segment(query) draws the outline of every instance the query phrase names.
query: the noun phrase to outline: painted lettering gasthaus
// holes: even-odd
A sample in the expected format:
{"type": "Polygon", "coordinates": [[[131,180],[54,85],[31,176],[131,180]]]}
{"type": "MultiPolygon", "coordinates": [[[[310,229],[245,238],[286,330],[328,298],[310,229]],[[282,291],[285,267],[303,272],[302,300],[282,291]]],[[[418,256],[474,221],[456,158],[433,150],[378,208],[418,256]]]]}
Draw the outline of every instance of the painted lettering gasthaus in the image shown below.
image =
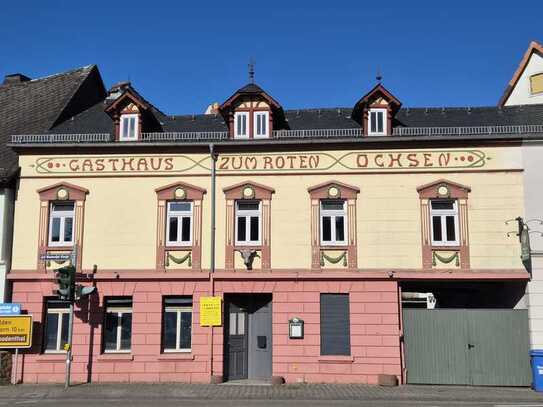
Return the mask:
{"type": "MultiPolygon", "coordinates": [[[[495,148],[489,149],[480,149],[406,150],[358,151],[325,151],[308,154],[293,153],[245,154],[224,154],[219,157],[217,163],[217,173],[250,172],[293,172],[378,171],[477,170],[499,169],[506,162],[509,169],[521,169],[520,151],[513,149],[495,148]]],[[[45,156],[25,158],[22,167],[22,176],[49,175],[87,175],[114,174],[118,175],[139,173],[144,174],[158,174],[209,173],[211,161],[208,155],[178,155],[118,156],[45,156]]]]}

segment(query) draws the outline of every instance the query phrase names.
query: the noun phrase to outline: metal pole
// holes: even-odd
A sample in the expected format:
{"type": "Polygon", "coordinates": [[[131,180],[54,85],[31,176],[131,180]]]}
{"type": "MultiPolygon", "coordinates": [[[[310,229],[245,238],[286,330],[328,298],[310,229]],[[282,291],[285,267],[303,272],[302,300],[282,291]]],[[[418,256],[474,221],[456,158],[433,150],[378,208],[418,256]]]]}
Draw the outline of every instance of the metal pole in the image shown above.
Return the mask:
{"type": "MultiPolygon", "coordinates": [[[[216,160],[217,158],[214,149],[214,145],[210,143],[210,154],[212,162],[211,171],[211,231],[210,266],[210,291],[211,296],[214,296],[214,280],[213,276],[215,271],[215,233],[216,225],[215,227],[216,218],[215,214],[216,204],[216,160]]],[[[213,325],[210,328],[210,376],[213,381],[213,325]]]]}
{"type": "Polygon", "coordinates": [[[70,302],[69,313],[68,339],[66,358],[66,369],[65,386],[65,390],[69,388],[70,384],[70,377],[72,357],[72,342],[73,330],[74,308],[74,304],[72,301],[70,302]]]}
{"type": "Polygon", "coordinates": [[[12,382],[14,385],[18,384],[18,362],[19,350],[17,347],[15,350],[15,361],[14,372],[14,376],[12,382]]]}
{"type": "Polygon", "coordinates": [[[214,145],[210,143],[210,153],[212,161],[211,174],[211,258],[210,269],[211,273],[215,273],[215,226],[216,218],[215,214],[216,202],[216,162],[217,158],[214,149],[214,145]]]}

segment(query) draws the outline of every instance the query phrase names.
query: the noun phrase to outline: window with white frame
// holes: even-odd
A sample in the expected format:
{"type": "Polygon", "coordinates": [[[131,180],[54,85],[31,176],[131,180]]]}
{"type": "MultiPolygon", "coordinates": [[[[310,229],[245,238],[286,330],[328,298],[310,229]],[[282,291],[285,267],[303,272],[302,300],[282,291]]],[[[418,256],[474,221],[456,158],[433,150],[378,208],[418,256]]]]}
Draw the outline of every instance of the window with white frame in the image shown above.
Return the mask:
{"type": "Polygon", "coordinates": [[[166,241],[168,246],[190,246],[192,243],[192,227],[193,203],[184,201],[172,201],[167,203],[167,217],[166,234],[167,238],[166,241]]]}
{"type": "Polygon", "coordinates": [[[49,246],[70,246],[73,244],[74,232],[75,202],[51,202],[50,206],[49,221],[49,246]]]}
{"type": "Polygon", "coordinates": [[[437,246],[459,246],[458,213],[457,200],[440,200],[431,200],[430,204],[431,208],[430,208],[432,241],[432,245],[437,246]]]}
{"type": "Polygon", "coordinates": [[[104,341],[104,352],[108,353],[115,352],[130,352],[131,348],[132,314],[132,300],[125,298],[119,298],[117,299],[106,299],[104,333],[103,337],[104,341]]]}
{"type": "Polygon", "coordinates": [[[254,137],[257,138],[262,137],[260,138],[265,138],[269,137],[269,111],[258,111],[254,113],[254,137]]]}
{"type": "Polygon", "coordinates": [[[342,200],[322,200],[320,203],[320,209],[321,243],[323,245],[335,246],[336,245],[347,245],[347,236],[346,207],[346,201],[342,200]]]}
{"type": "Polygon", "coordinates": [[[368,135],[386,135],[387,131],[387,110],[380,108],[374,108],[369,110],[368,125],[368,135]]]}
{"type": "Polygon", "coordinates": [[[191,352],[192,319],[192,297],[168,297],[164,299],[163,326],[163,352],[191,352]]]}
{"type": "Polygon", "coordinates": [[[249,133],[248,124],[249,114],[248,112],[236,112],[234,117],[235,125],[235,138],[249,138],[249,133]]]}
{"type": "Polygon", "coordinates": [[[68,303],[56,300],[48,300],[46,303],[46,316],[44,338],[44,349],[45,353],[64,352],[64,345],[68,343],[69,308],[68,303]]]}
{"type": "Polygon", "coordinates": [[[138,118],[138,114],[122,114],[120,121],[120,132],[119,141],[132,141],[137,140],[139,122],[138,118]]]}
{"type": "Polygon", "coordinates": [[[260,201],[236,201],[236,245],[260,245],[261,213],[261,205],[260,201]]]}

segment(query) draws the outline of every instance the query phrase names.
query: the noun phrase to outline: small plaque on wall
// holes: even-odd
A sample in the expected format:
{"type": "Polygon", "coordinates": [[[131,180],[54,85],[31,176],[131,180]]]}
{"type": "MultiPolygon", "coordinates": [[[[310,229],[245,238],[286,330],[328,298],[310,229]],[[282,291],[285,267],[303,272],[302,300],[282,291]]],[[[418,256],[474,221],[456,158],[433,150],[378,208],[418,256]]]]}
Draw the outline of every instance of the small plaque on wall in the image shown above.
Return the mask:
{"type": "Polygon", "coordinates": [[[292,339],[303,339],[304,337],[304,321],[298,318],[294,318],[290,320],[289,321],[289,338],[292,339]]]}

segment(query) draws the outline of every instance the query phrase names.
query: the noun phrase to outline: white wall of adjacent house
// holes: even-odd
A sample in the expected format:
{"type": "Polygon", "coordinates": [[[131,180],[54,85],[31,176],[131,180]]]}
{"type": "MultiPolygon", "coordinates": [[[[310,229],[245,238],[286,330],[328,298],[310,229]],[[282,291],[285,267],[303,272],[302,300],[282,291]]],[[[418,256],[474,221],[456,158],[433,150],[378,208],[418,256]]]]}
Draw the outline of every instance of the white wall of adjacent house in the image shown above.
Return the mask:
{"type": "MultiPolygon", "coordinates": [[[[531,265],[532,278],[528,284],[526,289],[529,317],[530,341],[531,349],[543,349],[543,237],[537,233],[531,233],[530,238],[532,254],[531,265]]],[[[525,220],[543,220],[543,179],[543,144],[525,142],[523,146],[524,172],[525,220]]],[[[543,232],[543,226],[536,221],[533,221],[528,223],[531,231],[535,232],[539,231],[543,232]]]]}
{"type": "Polygon", "coordinates": [[[9,271],[11,262],[12,233],[13,225],[14,190],[8,188],[0,189],[0,303],[5,302],[6,292],[6,276],[9,271]]]}
{"type": "Polygon", "coordinates": [[[535,51],[531,56],[529,61],[524,71],[517,82],[509,97],[505,102],[505,106],[523,105],[530,104],[543,104],[543,93],[531,94],[530,76],[540,73],[543,73],[543,57],[535,51]]]}

